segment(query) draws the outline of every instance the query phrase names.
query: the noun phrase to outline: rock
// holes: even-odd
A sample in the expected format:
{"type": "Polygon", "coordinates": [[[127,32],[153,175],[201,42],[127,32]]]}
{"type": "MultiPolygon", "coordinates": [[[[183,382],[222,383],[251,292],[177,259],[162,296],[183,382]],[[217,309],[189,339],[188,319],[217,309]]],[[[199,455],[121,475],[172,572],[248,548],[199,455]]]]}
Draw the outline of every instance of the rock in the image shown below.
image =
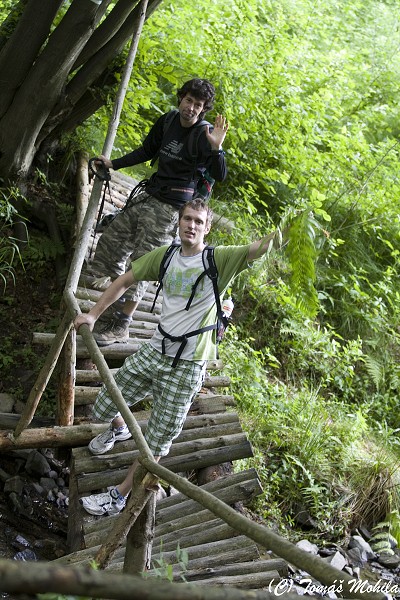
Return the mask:
{"type": "Polygon", "coordinates": [[[54,488],[58,488],[57,487],[55,480],[49,477],[41,477],[39,482],[46,492],[54,490],[54,488]]]}
{"type": "Polygon", "coordinates": [[[34,551],[29,549],[26,549],[15,554],[14,559],[14,560],[25,561],[37,561],[38,559],[34,551]]]}
{"type": "Polygon", "coordinates": [[[29,454],[26,463],[25,468],[27,472],[31,475],[35,475],[44,476],[49,473],[51,469],[49,464],[46,458],[41,453],[36,450],[32,450],[29,454]]]}
{"type": "Polygon", "coordinates": [[[38,483],[37,482],[33,482],[32,485],[36,492],[40,495],[44,495],[45,491],[43,487],[38,483]]]}
{"type": "Polygon", "coordinates": [[[296,523],[303,527],[310,527],[308,528],[318,529],[318,523],[314,520],[310,514],[305,508],[301,507],[299,507],[296,513],[293,518],[296,523]]]}
{"type": "Polygon", "coordinates": [[[372,535],[368,528],[364,525],[360,525],[358,528],[358,530],[360,534],[364,539],[368,541],[371,539],[372,535]]]}
{"type": "Polygon", "coordinates": [[[361,552],[365,554],[368,560],[376,558],[376,555],[367,541],[365,541],[362,537],[358,535],[353,535],[355,536],[351,536],[348,547],[350,549],[354,548],[358,548],[361,552]]]}
{"type": "Polygon", "coordinates": [[[318,547],[314,544],[310,542],[307,540],[300,540],[300,541],[296,543],[296,546],[301,549],[312,554],[317,555],[318,553],[318,547]]]}
{"type": "Polygon", "coordinates": [[[363,567],[364,563],[368,562],[367,561],[367,558],[366,553],[361,550],[358,548],[352,548],[348,550],[345,552],[349,562],[353,569],[358,567],[363,567]]]}
{"type": "Polygon", "coordinates": [[[16,475],[16,476],[8,478],[4,486],[4,492],[9,493],[14,492],[18,494],[21,494],[23,490],[24,484],[24,480],[18,475],[16,475]]]}
{"type": "Polygon", "coordinates": [[[379,563],[380,564],[388,568],[392,569],[396,569],[400,564],[400,556],[394,555],[381,554],[377,559],[379,563]]]}
{"type": "Polygon", "coordinates": [[[338,550],[335,554],[323,559],[326,562],[330,564],[334,567],[341,571],[348,565],[348,561],[346,557],[341,554],[338,550]]]}
{"type": "Polygon", "coordinates": [[[21,535],[18,534],[13,540],[11,545],[17,549],[21,549],[29,547],[30,545],[29,541],[21,535]]]}
{"type": "Polygon", "coordinates": [[[0,468],[0,480],[3,484],[4,483],[11,477],[11,475],[7,473],[7,472],[0,468]]]}
{"type": "Polygon", "coordinates": [[[10,394],[6,393],[0,393],[0,412],[3,413],[12,413],[13,411],[14,404],[15,400],[14,399],[10,394]]]}

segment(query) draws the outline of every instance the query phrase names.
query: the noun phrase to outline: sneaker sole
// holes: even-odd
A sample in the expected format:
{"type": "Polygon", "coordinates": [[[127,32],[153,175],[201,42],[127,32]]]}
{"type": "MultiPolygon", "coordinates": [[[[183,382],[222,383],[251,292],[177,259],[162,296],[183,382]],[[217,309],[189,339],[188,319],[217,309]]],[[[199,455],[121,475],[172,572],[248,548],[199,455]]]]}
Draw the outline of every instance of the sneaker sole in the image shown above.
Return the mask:
{"type": "Polygon", "coordinates": [[[129,432],[121,435],[116,435],[115,440],[115,442],[118,442],[127,440],[131,438],[132,436],[133,435],[129,432]]]}
{"type": "Polygon", "coordinates": [[[128,343],[129,339],[129,338],[125,340],[115,340],[111,341],[99,340],[94,336],[94,338],[96,342],[96,344],[100,347],[108,346],[117,343],[121,343],[125,344],[128,343]]]}

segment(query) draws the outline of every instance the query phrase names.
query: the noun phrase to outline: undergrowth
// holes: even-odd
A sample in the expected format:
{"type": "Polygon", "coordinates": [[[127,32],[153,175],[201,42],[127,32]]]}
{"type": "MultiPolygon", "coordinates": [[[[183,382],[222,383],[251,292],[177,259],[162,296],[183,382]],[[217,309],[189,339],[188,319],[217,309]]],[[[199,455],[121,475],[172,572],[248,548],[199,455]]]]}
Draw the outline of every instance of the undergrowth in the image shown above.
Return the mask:
{"type": "Polygon", "coordinates": [[[225,364],[224,372],[232,378],[232,389],[242,422],[254,449],[254,457],[237,463],[238,469],[254,466],[260,476],[263,492],[254,502],[252,508],[269,523],[280,529],[295,540],[303,536],[305,526],[309,539],[332,541],[345,540],[353,529],[362,524],[370,528],[400,510],[400,499],[397,491],[400,483],[400,461],[396,432],[386,428],[386,435],[382,435],[377,424],[368,417],[368,407],[351,405],[332,393],[326,395],[326,389],[310,386],[308,379],[284,380],[279,378],[279,365],[268,349],[254,350],[251,339],[246,340],[233,327],[227,334],[221,353],[225,364]]]}

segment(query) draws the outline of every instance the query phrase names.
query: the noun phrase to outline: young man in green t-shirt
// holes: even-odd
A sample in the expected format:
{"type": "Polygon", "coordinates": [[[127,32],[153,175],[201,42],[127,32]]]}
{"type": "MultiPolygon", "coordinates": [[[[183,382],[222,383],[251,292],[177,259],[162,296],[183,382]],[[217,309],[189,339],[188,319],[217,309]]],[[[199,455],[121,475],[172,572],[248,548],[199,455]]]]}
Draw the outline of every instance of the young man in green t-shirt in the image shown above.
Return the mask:
{"type": "MultiPolygon", "coordinates": [[[[206,245],[204,239],[210,229],[212,212],[208,205],[201,200],[192,200],[181,208],[179,214],[179,234],[181,242],[181,249],[174,253],[163,278],[163,299],[159,326],[149,343],[143,344],[139,350],[127,358],[115,377],[116,382],[129,406],[136,404],[149,394],[153,395],[153,407],[145,435],[145,439],[156,461],[168,454],[172,442],[180,433],[194,396],[200,390],[204,377],[206,361],[216,357],[216,334],[214,328],[188,338],[182,349],[181,341],[186,334],[216,323],[216,306],[213,286],[209,277],[202,277],[188,311],[186,306],[194,284],[200,274],[204,272],[202,253],[206,245]],[[180,350],[179,360],[174,360],[180,350]]],[[[77,330],[83,324],[87,324],[91,330],[101,313],[122,295],[126,289],[134,283],[142,280],[153,281],[158,279],[160,264],[168,246],[163,246],[154,250],[134,261],[131,269],[116,279],[103,294],[89,313],[78,315],[74,324],[77,330]]],[[[218,291],[221,299],[236,275],[246,268],[250,262],[262,256],[272,244],[275,232],[258,241],[244,246],[216,246],[214,253],[218,274],[218,291]]],[[[96,399],[93,413],[101,420],[111,422],[110,427],[90,442],[89,449],[93,454],[102,454],[112,449],[115,442],[128,439],[132,435],[103,385],[96,399]]],[[[96,515],[119,513],[125,505],[126,498],[131,489],[134,471],[137,465],[137,460],[129,470],[123,482],[108,492],[89,496],[81,499],[82,505],[88,513],[96,515]]]]}

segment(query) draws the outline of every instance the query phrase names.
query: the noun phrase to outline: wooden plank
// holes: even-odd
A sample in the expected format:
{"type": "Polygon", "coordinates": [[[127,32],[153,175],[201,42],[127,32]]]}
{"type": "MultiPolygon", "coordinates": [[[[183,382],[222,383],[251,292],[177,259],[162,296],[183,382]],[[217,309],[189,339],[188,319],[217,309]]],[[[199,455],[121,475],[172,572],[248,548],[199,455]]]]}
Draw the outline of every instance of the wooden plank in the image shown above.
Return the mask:
{"type": "MultiPolygon", "coordinates": [[[[208,556],[190,559],[188,566],[190,570],[202,570],[211,565],[212,568],[216,568],[221,565],[231,564],[238,562],[249,560],[256,560],[259,558],[259,554],[256,544],[252,546],[238,548],[215,555],[211,557],[208,556]]],[[[116,562],[112,562],[108,569],[111,572],[118,572],[122,571],[123,562],[114,561],[116,562]]],[[[184,574],[178,564],[173,570],[175,577],[175,581],[182,581],[180,574],[184,574]]],[[[173,557],[170,562],[172,565],[176,565],[177,559],[173,557]]],[[[155,555],[154,559],[161,557],[155,555]]]]}
{"type": "MultiPolygon", "coordinates": [[[[97,369],[90,370],[78,369],[76,371],[76,383],[78,384],[82,383],[99,382],[101,378],[99,373],[97,369]]],[[[219,375],[217,376],[206,376],[203,383],[203,387],[208,389],[216,387],[227,387],[230,385],[231,381],[230,377],[226,376],[219,375]]],[[[118,370],[117,367],[109,370],[114,376],[118,370]]]]}
{"type": "Polygon", "coordinates": [[[242,563],[228,564],[214,568],[210,567],[202,570],[185,571],[185,579],[188,581],[193,581],[210,579],[212,581],[212,577],[219,577],[250,573],[277,571],[280,577],[288,577],[288,566],[287,562],[279,558],[272,558],[270,559],[261,559],[257,561],[247,561],[242,563]]]}
{"type": "Polygon", "coordinates": [[[216,586],[225,587],[225,586],[242,589],[257,589],[267,587],[270,582],[273,581],[279,582],[281,578],[278,571],[267,571],[265,572],[261,572],[232,575],[225,575],[221,577],[213,577],[212,579],[196,580],[196,584],[204,586],[216,586]]]}
{"type": "MultiPolygon", "coordinates": [[[[244,444],[248,442],[247,438],[245,433],[241,432],[217,436],[213,435],[209,437],[201,437],[201,431],[196,431],[197,435],[186,441],[179,441],[179,437],[172,445],[169,454],[163,460],[165,461],[173,457],[184,457],[193,453],[218,449],[222,447],[228,447],[237,444],[244,444]]],[[[115,470],[130,464],[138,457],[138,451],[135,446],[135,442],[131,440],[131,450],[124,450],[123,452],[113,453],[109,452],[101,455],[92,455],[89,451],[78,460],[76,458],[77,473],[84,472],[86,478],[92,474],[101,476],[101,471],[115,470]]]]}
{"type": "MultiPolygon", "coordinates": [[[[171,455],[172,449],[170,455],[161,459],[160,464],[175,473],[184,471],[188,471],[223,462],[232,461],[244,458],[248,458],[252,456],[252,450],[250,442],[246,439],[242,443],[229,445],[224,447],[208,448],[196,450],[189,454],[171,455]]],[[[128,465],[126,468],[122,467],[118,469],[100,470],[103,464],[110,465],[112,461],[101,460],[101,457],[96,457],[100,461],[97,473],[89,473],[77,478],[78,488],[81,494],[103,489],[111,485],[118,485],[125,477],[128,471],[128,465]]],[[[138,456],[138,451],[133,451],[130,455],[133,459],[138,456]]],[[[128,464],[130,467],[132,460],[128,464]]]]}
{"type": "MultiPolygon", "coordinates": [[[[93,404],[102,386],[75,386],[75,405],[84,405],[93,404]]],[[[206,395],[204,392],[197,395],[194,401],[197,403],[197,409],[199,410],[201,400],[204,405],[210,404],[214,405],[221,404],[225,405],[225,401],[226,399],[226,404],[231,405],[234,397],[222,394],[216,394],[209,391],[206,395]]],[[[145,400],[151,401],[153,400],[152,396],[147,396],[145,400]]]]}
{"type": "MultiPolygon", "coordinates": [[[[221,540],[198,546],[191,546],[186,549],[189,555],[189,566],[192,559],[208,557],[210,564],[226,564],[220,562],[221,555],[227,553],[233,558],[232,562],[235,562],[235,556],[239,556],[238,552],[246,549],[248,558],[260,556],[255,543],[244,535],[239,535],[235,537],[225,540],[221,540]]],[[[85,565],[90,563],[94,558],[100,548],[100,545],[81,550],[56,559],[51,562],[73,565],[85,565]]],[[[176,564],[177,559],[175,551],[163,553],[163,559],[170,564],[176,564]]],[[[118,563],[123,559],[126,547],[122,546],[116,550],[113,561],[118,563]]],[[[161,557],[155,553],[153,559],[161,557]]]]}
{"type": "MultiPolygon", "coordinates": [[[[241,431],[241,427],[238,414],[234,412],[223,412],[210,415],[188,415],[183,426],[183,430],[173,444],[177,443],[180,439],[185,440],[197,435],[196,431],[193,435],[185,433],[190,430],[204,430],[199,437],[205,437],[210,428],[230,424],[234,425],[232,432],[236,432],[241,431]]],[[[123,442],[116,443],[113,449],[108,454],[116,454],[131,450],[136,449],[136,445],[134,440],[130,439],[123,442]]],[[[144,431],[151,411],[142,411],[138,413],[132,412],[133,416],[135,417],[140,428],[144,431]]],[[[92,456],[86,447],[77,447],[72,450],[74,456],[77,460],[83,457],[92,456]]],[[[108,425],[103,423],[102,425],[94,425],[91,427],[96,428],[97,433],[101,433],[107,429],[108,425]]]]}
{"type": "Polygon", "coordinates": [[[68,521],[67,536],[67,546],[70,551],[75,552],[83,548],[84,544],[82,526],[82,518],[81,520],[82,509],[79,503],[79,496],[76,481],[75,461],[72,459],[70,468],[69,489],[68,521]]]}

